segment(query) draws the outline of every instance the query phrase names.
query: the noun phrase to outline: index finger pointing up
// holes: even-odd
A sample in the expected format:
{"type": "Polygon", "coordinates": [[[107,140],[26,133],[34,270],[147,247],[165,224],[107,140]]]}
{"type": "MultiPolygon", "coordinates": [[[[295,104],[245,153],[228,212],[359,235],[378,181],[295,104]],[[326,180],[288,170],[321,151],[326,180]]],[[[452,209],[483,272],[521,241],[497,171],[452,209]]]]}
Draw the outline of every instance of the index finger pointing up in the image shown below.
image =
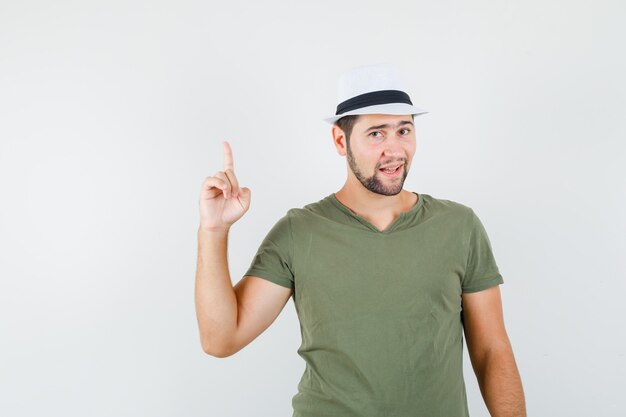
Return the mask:
{"type": "Polygon", "coordinates": [[[224,155],[224,172],[228,169],[234,170],[234,165],[232,151],[228,142],[227,141],[223,141],[224,155]]]}

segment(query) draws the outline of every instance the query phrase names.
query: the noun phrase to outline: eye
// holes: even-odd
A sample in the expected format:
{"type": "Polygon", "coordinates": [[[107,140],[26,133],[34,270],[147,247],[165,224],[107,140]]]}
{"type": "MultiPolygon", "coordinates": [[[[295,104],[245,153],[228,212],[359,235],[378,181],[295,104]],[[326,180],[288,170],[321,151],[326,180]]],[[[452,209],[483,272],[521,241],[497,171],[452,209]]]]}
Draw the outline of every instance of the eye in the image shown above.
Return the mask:
{"type": "Polygon", "coordinates": [[[403,133],[406,135],[410,133],[410,129],[409,129],[403,128],[405,129],[401,129],[401,131],[406,131],[406,133],[403,133]]]}
{"type": "Polygon", "coordinates": [[[381,136],[375,136],[375,134],[379,134],[382,132],[378,131],[373,131],[375,132],[372,132],[368,135],[376,138],[377,138],[381,136]]]}

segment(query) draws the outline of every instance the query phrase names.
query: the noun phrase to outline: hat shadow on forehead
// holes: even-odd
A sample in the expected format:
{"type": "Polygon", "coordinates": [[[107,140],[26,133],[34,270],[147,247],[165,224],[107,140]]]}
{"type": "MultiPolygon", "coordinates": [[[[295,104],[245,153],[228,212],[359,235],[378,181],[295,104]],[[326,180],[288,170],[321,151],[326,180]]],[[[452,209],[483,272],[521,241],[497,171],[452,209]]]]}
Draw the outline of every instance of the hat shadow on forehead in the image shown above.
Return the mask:
{"type": "Polygon", "coordinates": [[[414,106],[399,76],[395,66],[386,63],[355,67],[339,76],[337,86],[337,106],[335,114],[323,120],[331,124],[342,117],[350,115],[369,114],[418,115],[428,113],[427,111],[414,106]]]}

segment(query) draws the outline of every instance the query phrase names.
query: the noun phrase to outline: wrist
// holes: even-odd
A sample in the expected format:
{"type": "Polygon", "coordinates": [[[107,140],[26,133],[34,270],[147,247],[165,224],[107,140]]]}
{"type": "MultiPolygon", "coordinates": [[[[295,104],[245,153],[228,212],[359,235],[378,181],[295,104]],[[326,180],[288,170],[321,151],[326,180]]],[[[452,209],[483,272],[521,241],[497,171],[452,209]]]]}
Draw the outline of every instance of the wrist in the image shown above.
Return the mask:
{"type": "Polygon", "coordinates": [[[230,225],[224,226],[205,226],[201,224],[199,226],[199,232],[211,234],[225,234],[229,233],[230,225]]]}

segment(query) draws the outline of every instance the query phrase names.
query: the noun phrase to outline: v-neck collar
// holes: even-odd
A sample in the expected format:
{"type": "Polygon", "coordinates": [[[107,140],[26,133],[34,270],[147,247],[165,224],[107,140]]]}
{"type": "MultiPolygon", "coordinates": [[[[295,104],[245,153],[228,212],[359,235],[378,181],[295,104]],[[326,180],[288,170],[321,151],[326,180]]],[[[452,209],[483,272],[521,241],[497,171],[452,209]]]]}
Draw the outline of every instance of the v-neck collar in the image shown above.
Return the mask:
{"type": "Polygon", "coordinates": [[[406,223],[406,219],[411,217],[423,206],[423,195],[414,192],[412,193],[418,195],[418,200],[410,210],[402,212],[399,215],[385,230],[381,231],[363,217],[353,212],[353,211],[338,200],[334,193],[330,193],[330,201],[340,210],[358,221],[376,233],[383,235],[389,234],[398,229],[406,223]]]}

